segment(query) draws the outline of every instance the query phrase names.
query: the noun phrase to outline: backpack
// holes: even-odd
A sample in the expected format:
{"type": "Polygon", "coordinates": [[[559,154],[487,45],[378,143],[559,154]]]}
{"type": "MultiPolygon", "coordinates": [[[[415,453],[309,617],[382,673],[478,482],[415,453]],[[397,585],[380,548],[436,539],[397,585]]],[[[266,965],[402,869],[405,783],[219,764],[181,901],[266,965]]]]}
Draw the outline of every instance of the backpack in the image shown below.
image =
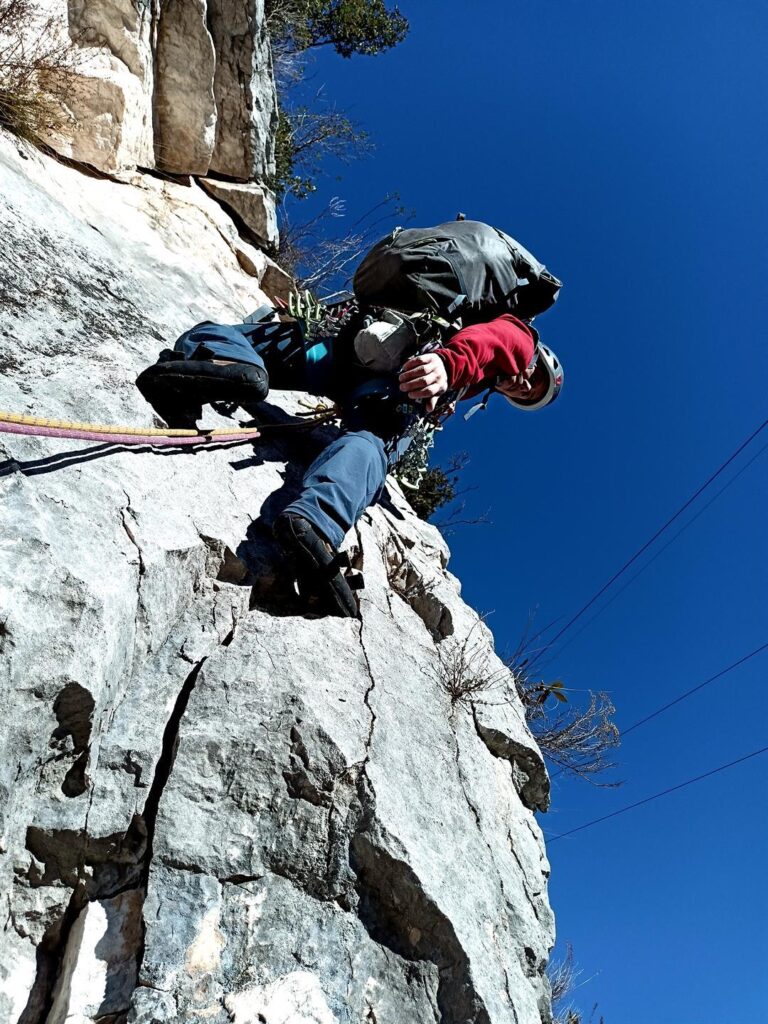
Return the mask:
{"type": "Polygon", "coordinates": [[[508,312],[526,321],[548,309],[555,301],[561,284],[535,257],[505,233],[481,222],[458,220],[427,229],[396,229],[368,252],[354,275],[354,293],[362,305],[385,307],[411,313],[428,310],[448,319],[461,318],[463,324],[480,322],[508,312]]]}

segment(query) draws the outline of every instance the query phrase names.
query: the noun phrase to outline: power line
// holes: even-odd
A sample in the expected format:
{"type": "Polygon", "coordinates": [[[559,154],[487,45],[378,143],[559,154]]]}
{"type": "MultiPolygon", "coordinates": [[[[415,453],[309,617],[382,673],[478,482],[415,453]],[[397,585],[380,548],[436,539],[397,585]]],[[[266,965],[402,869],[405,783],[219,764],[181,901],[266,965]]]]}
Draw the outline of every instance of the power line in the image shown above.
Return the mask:
{"type": "MultiPolygon", "coordinates": [[[[627,570],[680,516],[686,510],[762,431],[768,424],[768,419],[765,419],[694,493],[611,577],[566,623],[549,643],[546,648],[551,648],[609,588],[612,584],[624,574],[627,570]]],[[[534,658],[534,664],[542,654],[534,658]]]]}
{"type": "MultiPolygon", "coordinates": [[[[768,648],[768,641],[759,647],[709,678],[681,694],[669,702],[658,708],[620,732],[622,739],[631,732],[660,715],[665,711],[686,699],[710,684],[716,681],[768,648]]],[[[561,768],[550,775],[553,780],[567,769],[561,768]]],[[[582,766],[576,764],[577,768],[582,766]]]]}
{"type": "Polygon", "coordinates": [[[685,692],[621,731],[622,737],[645,724],[669,709],[746,662],[768,648],[768,641],[759,647],[701,683],[685,692]]]}
{"type": "MultiPolygon", "coordinates": [[[[630,577],[582,627],[554,652],[546,664],[566,649],[598,618],[603,614],[624,591],[670,547],[745,471],[768,449],[767,443],[717,491],[702,507],[696,514],[691,517],[636,573],[630,577]]],[[[550,649],[551,645],[546,645],[545,649],[550,649]]]]}
{"type": "Polygon", "coordinates": [[[767,746],[753,752],[712,770],[632,804],[548,839],[546,842],[550,843],[586,829],[634,809],[707,778],[768,751],[767,746]]]}
{"type": "MultiPolygon", "coordinates": [[[[637,571],[581,629],[564,644],[557,653],[561,654],[602,612],[606,610],[627,587],[643,572],[687,529],[768,449],[767,443],[718,490],[712,498],[664,545],[637,571]]],[[[696,686],[685,692],[621,731],[622,740],[628,734],[705,687],[716,681],[768,648],[767,642],[696,686]]],[[[564,773],[565,769],[561,768],[551,774],[552,780],[564,773]]]]}

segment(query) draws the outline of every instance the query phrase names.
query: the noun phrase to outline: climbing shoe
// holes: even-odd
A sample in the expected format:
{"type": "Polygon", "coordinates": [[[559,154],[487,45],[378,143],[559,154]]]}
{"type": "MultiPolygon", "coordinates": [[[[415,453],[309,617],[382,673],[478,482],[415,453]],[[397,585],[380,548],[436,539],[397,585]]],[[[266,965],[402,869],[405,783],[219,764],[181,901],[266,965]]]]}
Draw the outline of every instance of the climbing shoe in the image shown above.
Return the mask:
{"type": "Polygon", "coordinates": [[[358,608],[352,589],[341,570],[348,562],[346,556],[335,551],[310,522],[299,515],[284,513],[277,518],[274,528],[275,536],[287,552],[293,555],[300,593],[318,606],[321,613],[345,617],[358,617],[358,608]]]}
{"type": "Polygon", "coordinates": [[[171,427],[194,427],[196,419],[202,414],[202,404],[220,402],[240,404],[264,401],[269,391],[268,375],[265,369],[256,365],[238,362],[224,363],[208,360],[187,360],[170,350],[163,350],[157,363],[143,371],[135,381],[142,395],[171,427]]]}

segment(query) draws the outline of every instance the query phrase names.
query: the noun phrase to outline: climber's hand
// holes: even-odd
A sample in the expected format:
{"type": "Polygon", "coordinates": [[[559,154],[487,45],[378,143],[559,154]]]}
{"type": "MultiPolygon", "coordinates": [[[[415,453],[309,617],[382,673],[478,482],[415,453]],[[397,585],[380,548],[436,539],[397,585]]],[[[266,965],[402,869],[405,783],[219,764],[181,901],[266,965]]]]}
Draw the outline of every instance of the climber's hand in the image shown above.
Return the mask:
{"type": "Polygon", "coordinates": [[[425,406],[427,412],[432,412],[436,407],[438,397],[448,391],[448,379],[446,367],[440,356],[435,353],[428,353],[423,355],[412,357],[406,361],[399,376],[400,390],[405,392],[409,398],[416,400],[426,399],[425,406]]]}

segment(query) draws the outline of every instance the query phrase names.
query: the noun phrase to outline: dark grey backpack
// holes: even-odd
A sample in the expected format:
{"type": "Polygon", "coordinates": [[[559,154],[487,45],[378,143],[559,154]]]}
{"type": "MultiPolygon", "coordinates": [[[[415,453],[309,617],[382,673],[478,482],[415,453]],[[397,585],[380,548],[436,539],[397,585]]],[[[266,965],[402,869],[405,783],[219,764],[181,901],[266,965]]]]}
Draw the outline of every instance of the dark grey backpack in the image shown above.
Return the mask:
{"type": "Polygon", "coordinates": [[[561,285],[534,256],[508,235],[484,223],[466,220],[457,220],[426,229],[397,229],[374,246],[364,258],[354,275],[354,290],[359,303],[412,313],[428,309],[450,320],[460,316],[464,324],[482,321],[509,312],[528,321],[554,304],[561,285]]]}

